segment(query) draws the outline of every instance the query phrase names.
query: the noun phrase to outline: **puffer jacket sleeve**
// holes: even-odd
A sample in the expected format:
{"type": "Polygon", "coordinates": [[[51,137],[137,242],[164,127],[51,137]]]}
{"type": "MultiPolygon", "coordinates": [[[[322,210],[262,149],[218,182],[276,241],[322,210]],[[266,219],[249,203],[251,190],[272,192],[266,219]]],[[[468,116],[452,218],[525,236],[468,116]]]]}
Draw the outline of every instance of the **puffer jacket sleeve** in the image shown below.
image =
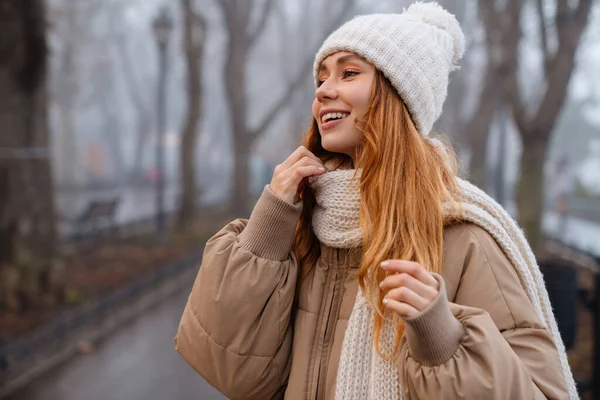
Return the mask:
{"type": "Polygon", "coordinates": [[[422,313],[405,322],[405,334],[402,340],[398,362],[404,399],[562,399],[570,398],[560,366],[559,354],[551,335],[543,325],[522,287],[514,269],[492,237],[481,228],[467,224],[456,230],[446,245],[451,250],[445,254],[444,268],[448,269],[443,278],[434,274],[440,283],[440,296],[422,313]]]}
{"type": "Polygon", "coordinates": [[[250,220],[235,220],[226,226],[207,242],[199,272],[184,310],[175,340],[175,348],[186,361],[209,383],[231,399],[261,399],[282,398],[291,365],[292,328],[290,323],[298,270],[296,259],[290,250],[302,204],[293,205],[281,199],[266,186],[251,215],[250,220]]]}

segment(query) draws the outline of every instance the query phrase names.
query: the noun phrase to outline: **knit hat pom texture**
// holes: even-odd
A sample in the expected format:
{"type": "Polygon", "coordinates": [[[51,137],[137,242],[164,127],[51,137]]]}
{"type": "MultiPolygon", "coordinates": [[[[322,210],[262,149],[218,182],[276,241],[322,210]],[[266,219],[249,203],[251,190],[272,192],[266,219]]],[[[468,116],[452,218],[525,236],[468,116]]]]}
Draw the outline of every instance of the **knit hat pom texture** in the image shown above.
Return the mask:
{"type": "Polygon", "coordinates": [[[426,23],[436,27],[446,32],[452,37],[454,52],[452,62],[455,66],[462,57],[463,57],[465,49],[465,37],[455,16],[447,11],[437,3],[431,3],[415,2],[404,12],[417,18],[426,23]]]}
{"type": "Polygon", "coordinates": [[[328,56],[341,51],[351,52],[362,57],[382,72],[394,87],[409,110],[416,127],[424,138],[428,136],[435,122],[441,114],[443,105],[447,95],[449,73],[458,68],[457,64],[465,50],[465,39],[457,19],[450,13],[436,3],[415,2],[400,14],[374,14],[358,16],[347,22],[330,34],[317,53],[314,64],[314,79],[318,83],[321,64],[328,56]]]}

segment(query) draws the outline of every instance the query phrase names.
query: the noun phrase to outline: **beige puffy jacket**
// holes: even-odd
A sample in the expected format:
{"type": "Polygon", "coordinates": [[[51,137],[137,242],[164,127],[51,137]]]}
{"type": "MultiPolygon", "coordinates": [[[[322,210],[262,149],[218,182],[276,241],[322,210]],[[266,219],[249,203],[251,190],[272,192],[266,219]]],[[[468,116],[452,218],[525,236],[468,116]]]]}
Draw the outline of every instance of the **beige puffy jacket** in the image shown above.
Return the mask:
{"type": "MultiPolygon", "coordinates": [[[[298,263],[290,248],[302,205],[292,205],[279,198],[266,186],[249,220],[234,220],[211,238],[206,246],[201,267],[183,314],[175,342],[176,351],[208,382],[231,399],[333,399],[343,338],[358,290],[356,275],[361,257],[361,249],[334,249],[321,244],[321,257],[309,276],[298,285],[298,263]]],[[[407,323],[398,362],[404,397],[411,399],[561,399],[569,397],[561,373],[558,354],[550,334],[544,328],[520,284],[514,269],[491,236],[484,230],[472,224],[462,224],[446,228],[444,236],[443,279],[439,298],[419,316],[407,323]]]]}

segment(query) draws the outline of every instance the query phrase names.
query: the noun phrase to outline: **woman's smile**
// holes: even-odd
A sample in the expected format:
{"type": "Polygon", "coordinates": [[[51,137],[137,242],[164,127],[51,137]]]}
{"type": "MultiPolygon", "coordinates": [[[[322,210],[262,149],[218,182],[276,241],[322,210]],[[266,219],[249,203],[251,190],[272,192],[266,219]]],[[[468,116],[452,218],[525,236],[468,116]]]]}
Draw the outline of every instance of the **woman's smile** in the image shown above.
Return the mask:
{"type": "Polygon", "coordinates": [[[326,131],[334,128],[341,124],[345,120],[351,115],[347,112],[333,112],[325,111],[321,113],[322,115],[320,123],[319,123],[321,131],[326,131]]]}

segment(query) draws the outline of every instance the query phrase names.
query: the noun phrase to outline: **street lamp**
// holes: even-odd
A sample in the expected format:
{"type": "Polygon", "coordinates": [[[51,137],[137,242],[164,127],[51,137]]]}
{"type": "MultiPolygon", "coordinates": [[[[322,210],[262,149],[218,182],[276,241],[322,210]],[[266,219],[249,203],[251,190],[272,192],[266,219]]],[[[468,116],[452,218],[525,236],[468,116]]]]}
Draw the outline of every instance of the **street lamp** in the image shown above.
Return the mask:
{"type": "Polygon", "coordinates": [[[156,218],[157,230],[161,238],[164,234],[164,183],[165,174],[163,141],[166,123],[165,119],[167,59],[168,44],[173,27],[173,21],[167,6],[163,6],[153,21],[152,26],[158,49],[159,61],[159,68],[157,98],[157,125],[156,156],[156,218]]]}

